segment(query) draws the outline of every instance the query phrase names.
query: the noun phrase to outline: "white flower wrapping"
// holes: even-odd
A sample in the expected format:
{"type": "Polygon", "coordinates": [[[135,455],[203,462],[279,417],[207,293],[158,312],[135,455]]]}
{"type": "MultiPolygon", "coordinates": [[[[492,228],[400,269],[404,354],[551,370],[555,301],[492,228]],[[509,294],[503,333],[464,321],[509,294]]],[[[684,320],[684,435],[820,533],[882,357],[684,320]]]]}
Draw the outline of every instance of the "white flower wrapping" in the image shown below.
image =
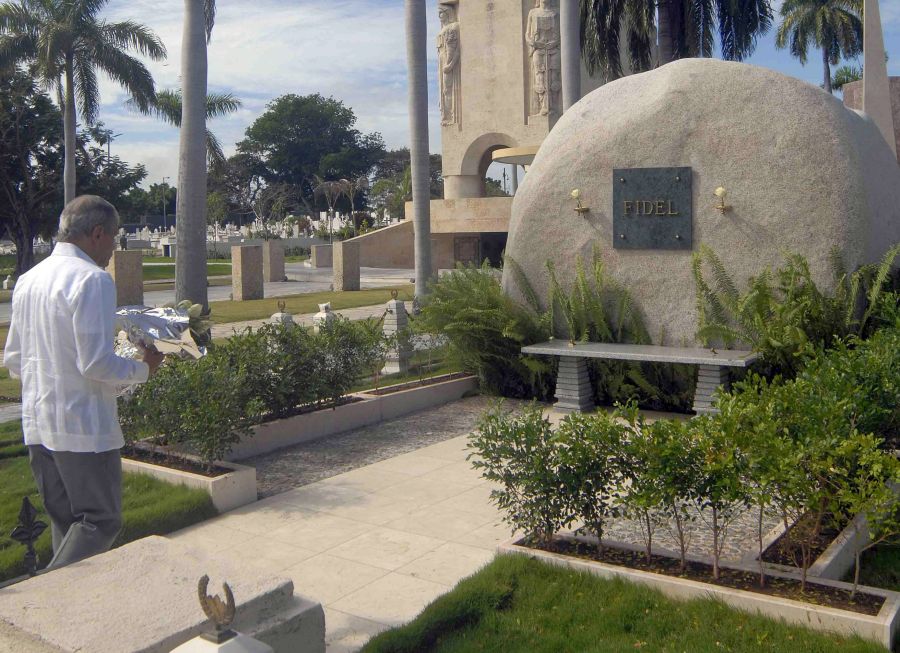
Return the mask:
{"type": "Polygon", "coordinates": [[[206,354],[206,349],[197,345],[191,331],[202,335],[210,329],[210,323],[202,318],[202,305],[182,301],[179,305],[150,308],[142,306],[127,306],[117,309],[115,317],[115,329],[118,334],[116,352],[120,356],[128,358],[139,358],[141,354],[138,345],[146,347],[153,346],[162,353],[190,357],[197,359],[206,354]]]}

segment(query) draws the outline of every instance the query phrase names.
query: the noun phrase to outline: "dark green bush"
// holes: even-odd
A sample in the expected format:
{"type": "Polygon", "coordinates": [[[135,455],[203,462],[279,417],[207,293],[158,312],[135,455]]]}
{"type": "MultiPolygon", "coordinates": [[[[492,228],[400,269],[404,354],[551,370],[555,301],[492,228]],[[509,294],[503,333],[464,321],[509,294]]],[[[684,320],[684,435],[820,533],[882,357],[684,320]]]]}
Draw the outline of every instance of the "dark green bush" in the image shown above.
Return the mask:
{"type": "Polygon", "coordinates": [[[381,352],[383,337],[377,321],[353,322],[338,318],[315,334],[297,326],[267,325],[254,332],[249,330],[210,350],[206,356],[198,360],[169,359],[149,382],[137,388],[131,397],[121,400],[119,410],[123,430],[130,441],[151,439],[158,444],[185,444],[202,455],[210,463],[227,455],[235,443],[250,433],[251,426],[262,421],[289,416],[311,405],[335,404],[346,394],[361,375],[370,371],[381,352]]]}

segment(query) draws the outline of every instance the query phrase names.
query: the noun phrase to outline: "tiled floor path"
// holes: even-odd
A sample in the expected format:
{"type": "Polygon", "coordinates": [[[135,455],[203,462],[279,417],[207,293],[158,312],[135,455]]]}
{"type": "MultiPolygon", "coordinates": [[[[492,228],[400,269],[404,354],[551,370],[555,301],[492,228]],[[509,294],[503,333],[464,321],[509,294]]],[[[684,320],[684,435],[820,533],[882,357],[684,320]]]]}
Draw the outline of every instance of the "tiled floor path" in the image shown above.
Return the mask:
{"type": "Polygon", "coordinates": [[[489,502],[490,487],[467,462],[466,436],[441,442],[270,497],[174,535],[177,539],[211,551],[223,551],[249,563],[260,563],[268,573],[292,578],[296,592],[321,602],[325,609],[328,652],[335,653],[357,650],[368,638],[390,626],[406,622],[419,613],[426,604],[492,559],[497,543],[511,536],[496,509],[489,502]]]}

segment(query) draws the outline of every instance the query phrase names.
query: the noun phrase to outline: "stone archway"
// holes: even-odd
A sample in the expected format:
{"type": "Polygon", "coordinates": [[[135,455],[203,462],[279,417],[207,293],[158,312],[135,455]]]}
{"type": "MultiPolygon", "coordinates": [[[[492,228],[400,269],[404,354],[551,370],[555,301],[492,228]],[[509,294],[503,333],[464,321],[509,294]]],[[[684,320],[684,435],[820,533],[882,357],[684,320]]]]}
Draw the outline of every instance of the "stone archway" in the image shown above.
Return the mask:
{"type": "Polygon", "coordinates": [[[445,174],[445,199],[453,199],[485,197],[485,177],[492,162],[492,153],[498,149],[520,146],[518,141],[507,134],[495,132],[484,134],[475,139],[466,149],[461,161],[458,174],[445,174]]]}

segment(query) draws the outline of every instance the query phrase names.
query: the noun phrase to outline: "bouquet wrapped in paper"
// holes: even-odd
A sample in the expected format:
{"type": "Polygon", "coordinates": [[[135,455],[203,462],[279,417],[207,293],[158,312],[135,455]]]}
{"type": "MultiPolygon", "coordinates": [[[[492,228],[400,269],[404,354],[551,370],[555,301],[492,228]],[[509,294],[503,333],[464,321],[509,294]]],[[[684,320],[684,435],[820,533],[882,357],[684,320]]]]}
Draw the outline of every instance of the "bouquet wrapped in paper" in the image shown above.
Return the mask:
{"type": "Polygon", "coordinates": [[[184,301],[176,305],[151,308],[140,306],[129,306],[117,308],[115,320],[115,328],[119,335],[117,340],[116,351],[118,355],[129,358],[137,358],[141,356],[140,348],[154,347],[162,353],[197,358],[204,356],[207,350],[197,342],[205,342],[212,323],[202,317],[202,305],[184,301]]]}

